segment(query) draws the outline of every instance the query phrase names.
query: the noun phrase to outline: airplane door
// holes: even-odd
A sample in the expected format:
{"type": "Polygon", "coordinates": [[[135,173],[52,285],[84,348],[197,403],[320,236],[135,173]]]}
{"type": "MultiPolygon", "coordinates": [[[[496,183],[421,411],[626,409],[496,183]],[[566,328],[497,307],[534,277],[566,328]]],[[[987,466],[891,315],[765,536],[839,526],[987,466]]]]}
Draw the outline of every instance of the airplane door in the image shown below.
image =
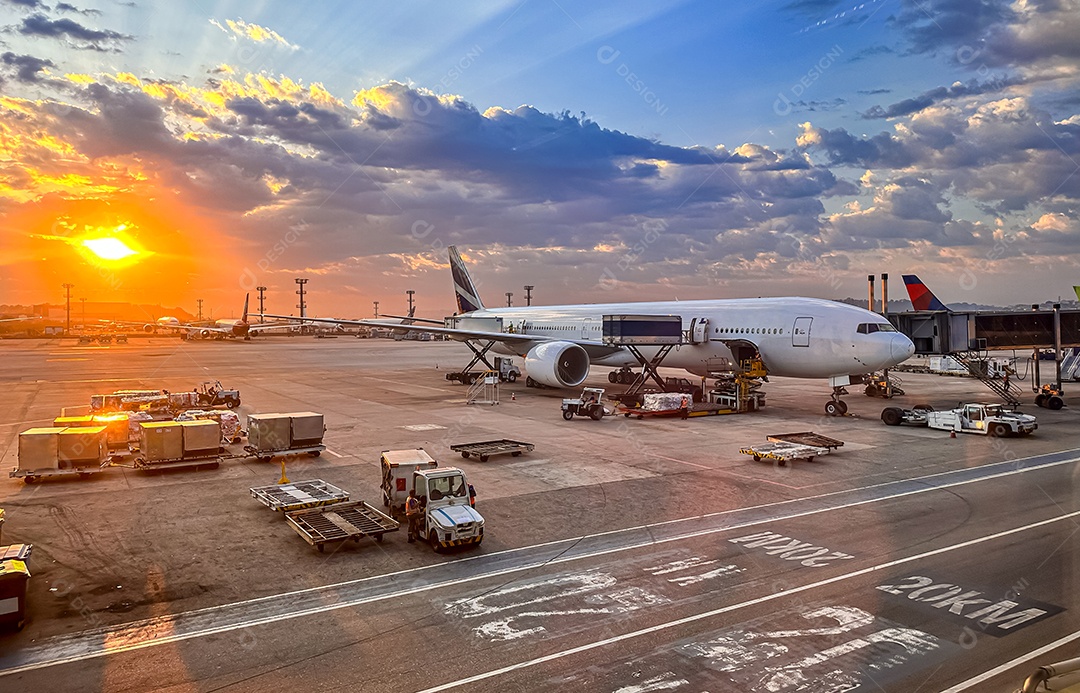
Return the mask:
{"type": "Polygon", "coordinates": [[[584,318],[581,327],[581,334],[580,338],[584,340],[588,340],[596,337],[591,332],[592,327],[593,323],[592,318],[584,318]]]}
{"type": "Polygon", "coordinates": [[[708,341],[708,332],[709,322],[708,318],[695,318],[691,320],[690,331],[690,342],[693,344],[700,344],[708,341]]]}
{"type": "Polygon", "coordinates": [[[794,347],[808,347],[812,321],[813,317],[799,317],[795,319],[792,332],[792,343],[794,347]]]}

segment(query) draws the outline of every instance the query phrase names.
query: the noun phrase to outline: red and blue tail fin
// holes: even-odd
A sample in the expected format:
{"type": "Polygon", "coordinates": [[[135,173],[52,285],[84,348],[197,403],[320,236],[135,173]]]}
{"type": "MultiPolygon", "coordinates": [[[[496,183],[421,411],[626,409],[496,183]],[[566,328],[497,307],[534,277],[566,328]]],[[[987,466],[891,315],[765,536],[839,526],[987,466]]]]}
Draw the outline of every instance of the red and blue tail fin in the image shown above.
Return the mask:
{"type": "Polygon", "coordinates": [[[914,309],[918,311],[948,311],[947,306],[937,298],[929,288],[915,275],[903,275],[903,280],[914,309]]]}

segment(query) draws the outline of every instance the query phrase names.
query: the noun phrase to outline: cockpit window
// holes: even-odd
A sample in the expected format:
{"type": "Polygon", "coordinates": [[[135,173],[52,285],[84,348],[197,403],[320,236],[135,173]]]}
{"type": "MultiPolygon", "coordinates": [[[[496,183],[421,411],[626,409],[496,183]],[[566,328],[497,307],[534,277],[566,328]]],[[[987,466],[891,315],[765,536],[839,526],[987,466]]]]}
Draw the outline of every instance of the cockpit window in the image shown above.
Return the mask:
{"type": "Polygon", "coordinates": [[[864,323],[858,325],[857,332],[860,334],[870,334],[878,332],[895,332],[897,331],[895,327],[889,323],[864,323]]]}

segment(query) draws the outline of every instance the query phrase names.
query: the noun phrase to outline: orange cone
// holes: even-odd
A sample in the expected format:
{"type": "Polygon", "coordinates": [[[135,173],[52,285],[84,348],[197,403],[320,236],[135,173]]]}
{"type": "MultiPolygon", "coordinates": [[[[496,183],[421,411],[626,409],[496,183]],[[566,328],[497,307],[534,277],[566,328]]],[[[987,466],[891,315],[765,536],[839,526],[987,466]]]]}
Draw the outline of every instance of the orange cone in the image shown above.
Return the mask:
{"type": "Polygon", "coordinates": [[[955,430],[951,430],[950,433],[950,438],[957,438],[955,430]]]}
{"type": "Polygon", "coordinates": [[[516,401],[516,393],[512,393],[511,395],[511,399],[512,401],[516,401]]]}

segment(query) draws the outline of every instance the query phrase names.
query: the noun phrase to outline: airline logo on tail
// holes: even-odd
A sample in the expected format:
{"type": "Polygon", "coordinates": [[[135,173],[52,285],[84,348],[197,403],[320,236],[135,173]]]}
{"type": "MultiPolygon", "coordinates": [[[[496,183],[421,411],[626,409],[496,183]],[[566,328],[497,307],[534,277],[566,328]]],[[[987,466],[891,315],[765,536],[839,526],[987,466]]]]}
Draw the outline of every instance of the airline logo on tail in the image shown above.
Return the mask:
{"type": "Polygon", "coordinates": [[[903,275],[903,280],[914,309],[918,311],[948,311],[947,306],[937,298],[929,288],[915,275],[903,275]]]}
{"type": "Polygon", "coordinates": [[[1074,286],[1074,291],[1077,295],[1077,299],[1080,300],[1080,286],[1074,286]]]}
{"type": "Polygon", "coordinates": [[[482,309],[484,307],[472,279],[455,246],[449,246],[449,254],[458,310],[459,313],[467,313],[482,309]]]}

